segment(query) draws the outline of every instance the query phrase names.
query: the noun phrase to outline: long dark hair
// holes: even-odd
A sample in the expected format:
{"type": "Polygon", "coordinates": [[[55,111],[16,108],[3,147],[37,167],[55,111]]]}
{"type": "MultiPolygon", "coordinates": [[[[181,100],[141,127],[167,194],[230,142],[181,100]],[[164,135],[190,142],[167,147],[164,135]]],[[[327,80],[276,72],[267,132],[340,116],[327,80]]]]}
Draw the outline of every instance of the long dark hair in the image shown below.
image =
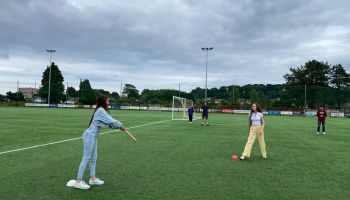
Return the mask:
{"type": "Polygon", "coordinates": [[[94,115],[97,109],[101,108],[100,107],[104,108],[105,111],[108,112],[108,102],[107,104],[108,97],[104,95],[102,96],[100,96],[97,100],[97,104],[92,116],[89,123],[89,127],[91,125],[94,115]]]}
{"type": "Polygon", "coordinates": [[[256,105],[256,111],[261,113],[262,112],[261,109],[260,105],[258,103],[253,103],[250,110],[249,121],[251,125],[252,121],[251,123],[251,117],[254,111],[252,108],[254,104],[256,105]]]}

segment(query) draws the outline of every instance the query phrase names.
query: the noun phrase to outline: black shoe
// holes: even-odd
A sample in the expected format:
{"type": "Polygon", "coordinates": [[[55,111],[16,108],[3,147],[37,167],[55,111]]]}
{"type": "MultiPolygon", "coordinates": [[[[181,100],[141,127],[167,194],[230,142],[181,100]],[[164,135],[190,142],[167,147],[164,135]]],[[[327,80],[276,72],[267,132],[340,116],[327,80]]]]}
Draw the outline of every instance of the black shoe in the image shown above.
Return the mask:
{"type": "Polygon", "coordinates": [[[200,125],[203,126],[203,123],[200,125]]]}
{"type": "Polygon", "coordinates": [[[205,125],[209,126],[211,125],[207,124],[205,125]]]}

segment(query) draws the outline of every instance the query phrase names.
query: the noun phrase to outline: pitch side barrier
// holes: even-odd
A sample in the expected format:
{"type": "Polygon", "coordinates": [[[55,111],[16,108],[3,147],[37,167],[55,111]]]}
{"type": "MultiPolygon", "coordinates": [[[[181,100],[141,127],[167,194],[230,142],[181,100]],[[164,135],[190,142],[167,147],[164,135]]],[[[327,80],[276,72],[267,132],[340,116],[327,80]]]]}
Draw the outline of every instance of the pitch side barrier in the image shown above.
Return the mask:
{"type": "MultiPolygon", "coordinates": [[[[183,109],[181,108],[164,107],[156,106],[127,106],[113,105],[109,107],[111,108],[109,109],[122,110],[135,110],[154,111],[170,111],[174,110],[175,111],[183,111],[183,109]]],[[[49,108],[47,107],[54,108],[81,108],[92,109],[96,108],[96,105],[82,105],[62,104],[53,104],[35,103],[25,103],[25,106],[28,107],[43,107],[49,108]]]]}
{"type": "MultiPolygon", "coordinates": [[[[121,110],[129,110],[152,111],[172,111],[183,112],[183,109],[181,108],[164,107],[158,106],[125,106],[113,105],[109,107],[111,108],[109,109],[121,110]]],[[[271,111],[263,111],[264,116],[265,115],[269,115],[290,116],[298,116],[315,117],[317,113],[317,111],[315,110],[303,112],[297,111],[283,111],[273,110],[271,111]]],[[[97,106],[93,105],[83,105],[61,104],[53,104],[47,105],[49,104],[35,103],[25,103],[26,108],[27,107],[39,107],[62,108],[82,108],[93,109],[97,106]]],[[[229,109],[223,109],[219,110],[211,109],[211,112],[220,113],[243,114],[249,114],[251,110],[229,109]]],[[[329,117],[336,117],[340,118],[345,117],[345,113],[334,110],[327,110],[327,113],[329,117]]]]}
{"type": "MultiPolygon", "coordinates": [[[[302,116],[311,117],[315,117],[317,113],[317,111],[309,111],[305,112],[295,111],[280,111],[274,110],[272,111],[263,111],[263,114],[266,115],[270,115],[289,116],[302,116]]],[[[249,114],[250,112],[250,110],[245,110],[227,109],[222,109],[221,112],[223,113],[242,114],[249,114]]],[[[332,110],[328,110],[330,111],[327,111],[328,116],[333,117],[345,117],[345,113],[343,112],[336,111],[332,110]]]]}

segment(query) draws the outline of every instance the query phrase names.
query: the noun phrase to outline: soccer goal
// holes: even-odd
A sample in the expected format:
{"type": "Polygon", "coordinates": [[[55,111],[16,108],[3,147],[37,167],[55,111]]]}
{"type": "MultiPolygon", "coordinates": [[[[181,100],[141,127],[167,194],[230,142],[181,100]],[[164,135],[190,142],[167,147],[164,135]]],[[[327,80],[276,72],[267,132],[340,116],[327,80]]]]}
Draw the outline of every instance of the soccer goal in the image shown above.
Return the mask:
{"type": "Polygon", "coordinates": [[[172,110],[172,120],[186,120],[187,118],[187,109],[192,106],[193,106],[193,101],[185,98],[174,96],[173,95],[172,110]]]}

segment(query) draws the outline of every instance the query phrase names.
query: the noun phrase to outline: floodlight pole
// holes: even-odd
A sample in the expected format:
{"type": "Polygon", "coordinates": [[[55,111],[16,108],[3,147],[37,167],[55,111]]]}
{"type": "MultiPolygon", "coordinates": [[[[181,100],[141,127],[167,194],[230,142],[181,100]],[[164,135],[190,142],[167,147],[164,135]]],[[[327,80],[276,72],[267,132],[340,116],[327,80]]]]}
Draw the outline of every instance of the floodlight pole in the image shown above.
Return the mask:
{"type": "Polygon", "coordinates": [[[304,94],[305,98],[304,100],[305,104],[305,113],[307,109],[307,89],[306,84],[305,82],[304,88],[305,96],[304,94]]]}
{"type": "Polygon", "coordinates": [[[19,81],[17,81],[17,101],[20,101],[18,100],[19,96],[19,81]]]}
{"type": "Polygon", "coordinates": [[[68,81],[67,83],[66,96],[66,109],[68,106],[68,81]]]}
{"type": "Polygon", "coordinates": [[[232,102],[233,103],[232,107],[234,107],[234,84],[232,87],[232,93],[233,97],[232,102]]]}
{"type": "Polygon", "coordinates": [[[208,47],[204,48],[200,48],[204,51],[206,51],[206,70],[205,85],[205,103],[207,103],[207,70],[208,56],[208,52],[211,50],[213,50],[213,47],[208,48],[208,47]]]}
{"type": "Polygon", "coordinates": [[[51,72],[52,58],[52,54],[57,51],[53,49],[48,49],[50,50],[46,50],[49,54],[50,52],[50,56],[49,71],[49,81],[48,96],[48,105],[50,108],[50,98],[51,94],[50,96],[51,90],[51,72]]]}
{"type": "Polygon", "coordinates": [[[122,87],[123,83],[121,81],[120,86],[120,97],[122,97],[122,87]]]}

